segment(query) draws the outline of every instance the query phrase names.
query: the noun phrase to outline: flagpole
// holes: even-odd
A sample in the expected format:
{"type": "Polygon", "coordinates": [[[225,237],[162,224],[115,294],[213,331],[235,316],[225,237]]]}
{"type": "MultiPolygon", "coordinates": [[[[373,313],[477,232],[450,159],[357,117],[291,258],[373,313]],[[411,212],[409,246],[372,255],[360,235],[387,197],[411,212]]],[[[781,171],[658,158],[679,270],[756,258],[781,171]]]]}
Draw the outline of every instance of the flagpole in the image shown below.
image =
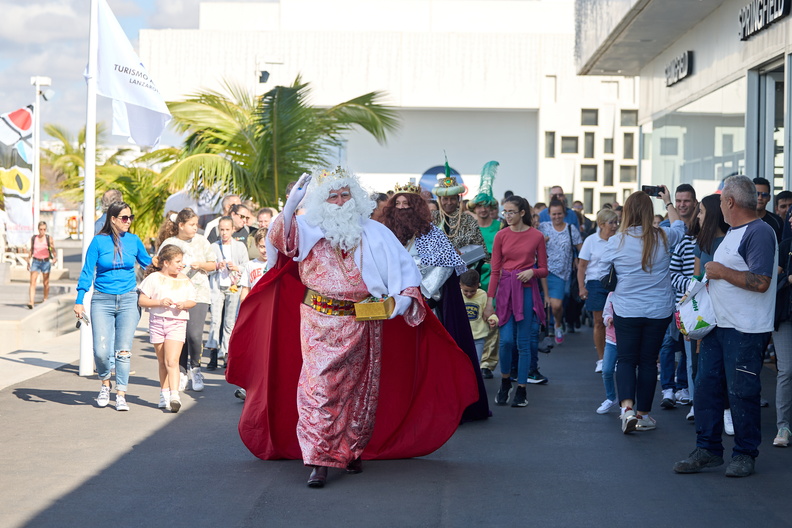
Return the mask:
{"type": "MultiPolygon", "coordinates": [[[[84,264],[88,248],[94,236],[95,212],[95,180],[96,158],[96,119],[97,85],[96,73],[98,57],[98,9],[97,0],[91,0],[90,5],[89,47],[88,65],[86,71],[87,91],[84,167],[83,231],[82,254],[84,264]]],[[[80,330],[80,353],[79,376],[89,376],[93,374],[93,340],[90,326],[83,324],[80,330]]],[[[86,315],[90,313],[91,290],[84,296],[84,307],[86,315]]]]}

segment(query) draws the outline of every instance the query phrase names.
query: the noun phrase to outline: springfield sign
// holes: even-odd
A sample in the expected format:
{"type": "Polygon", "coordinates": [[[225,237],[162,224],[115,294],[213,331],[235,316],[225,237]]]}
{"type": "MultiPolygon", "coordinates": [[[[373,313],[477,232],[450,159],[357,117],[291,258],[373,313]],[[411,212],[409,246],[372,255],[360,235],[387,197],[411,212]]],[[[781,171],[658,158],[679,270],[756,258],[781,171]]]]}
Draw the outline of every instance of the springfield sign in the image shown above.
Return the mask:
{"type": "Polygon", "coordinates": [[[739,32],[740,40],[747,40],[753,35],[765,29],[775,22],[789,15],[790,9],[790,0],[754,0],[741,8],[738,15],[739,32]]]}

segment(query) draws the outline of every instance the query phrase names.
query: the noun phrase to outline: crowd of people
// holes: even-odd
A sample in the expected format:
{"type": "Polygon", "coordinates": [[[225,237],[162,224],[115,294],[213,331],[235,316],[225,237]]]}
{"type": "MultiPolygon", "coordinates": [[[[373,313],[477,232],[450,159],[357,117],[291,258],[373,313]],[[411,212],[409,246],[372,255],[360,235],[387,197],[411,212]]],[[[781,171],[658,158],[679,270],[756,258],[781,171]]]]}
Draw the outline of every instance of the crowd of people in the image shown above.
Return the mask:
{"type": "MultiPolygon", "coordinates": [[[[699,200],[692,185],[630,194],[623,206],[610,203],[589,220],[580,202],[569,204],[561,186],[551,187],[547,203],[533,204],[509,191],[501,202],[493,198],[490,180],[471,201],[461,200],[465,189],[449,174],[429,193],[409,183],[386,193],[366,194],[355,177],[340,169],[303,176],[291,186],[282,212],[258,207],[231,194],[222,199],[222,215],[205,225],[191,208],[169,213],[150,252],[129,229],[135,216],[119,194],[103,196],[104,218],[90,246],[79,281],[75,316],[92,323],[96,369],[101,382],[97,405],[107,407],[115,375],[117,410],[125,412],[133,334],[143,308],[149,311],[150,338],[159,360],[160,409],[179,412],[182,391],[204,389],[202,369],[227,368],[227,380],[241,387],[236,394],[246,401],[240,431],[248,448],[262,458],[301,458],[311,469],[308,486],[324,487],[330,467],[360,473],[363,459],[394,455],[374,435],[379,389],[391,375],[379,369],[392,343],[407,338],[416,365],[425,360],[426,340],[439,340],[448,352],[444,367],[460,371],[452,402],[416,378],[427,406],[448,415],[425,439],[400,442],[398,454],[430,452],[447,439],[461,420],[486,419],[491,414],[483,380],[501,374],[495,405],[528,406],[527,385],[550,382],[539,370],[540,341],[559,346],[587,320],[593,328],[594,370],[602,376],[605,400],[595,409],[598,415],[620,410],[620,430],[626,434],[656,429],[655,398],[662,409],[691,406],[686,418],[696,422],[696,450],[673,466],[677,473],[691,473],[724,464],[722,433],[733,435],[736,443],[725,475],[739,477],[752,474],[759,447],[760,370],[772,338],[778,367],[776,447],[789,445],[792,391],[791,193],[784,191],[775,197],[776,213],[769,211],[770,185],[764,178],[728,177],[719,192],[699,200]],[[718,323],[700,342],[682,336],[672,315],[691,283],[705,276],[718,323]],[[289,369],[288,364],[248,351],[259,342],[268,348],[300,347],[301,353],[286,384],[297,400],[287,403],[252,377],[266,360],[268,369],[289,369]],[[375,320],[356,319],[356,304],[378,302],[391,308],[375,320]],[[277,291],[280,284],[302,284],[302,293],[277,291]],[[271,430],[277,421],[288,423],[290,435],[271,430]],[[90,308],[83,308],[84,295],[93,288],[90,308]],[[145,279],[139,284],[134,265],[145,269],[145,279]],[[275,402],[287,410],[273,419],[275,402]],[[282,297],[278,310],[262,310],[282,297]],[[615,286],[601,279],[615,275],[615,286]],[[291,323],[300,331],[287,335],[291,323]],[[204,340],[207,315],[211,326],[204,340]]],[[[36,259],[52,255],[45,225],[30,244],[36,259]]],[[[411,408],[415,392],[387,411],[418,419],[411,408]]],[[[394,432],[410,422],[394,415],[394,432]]]]}

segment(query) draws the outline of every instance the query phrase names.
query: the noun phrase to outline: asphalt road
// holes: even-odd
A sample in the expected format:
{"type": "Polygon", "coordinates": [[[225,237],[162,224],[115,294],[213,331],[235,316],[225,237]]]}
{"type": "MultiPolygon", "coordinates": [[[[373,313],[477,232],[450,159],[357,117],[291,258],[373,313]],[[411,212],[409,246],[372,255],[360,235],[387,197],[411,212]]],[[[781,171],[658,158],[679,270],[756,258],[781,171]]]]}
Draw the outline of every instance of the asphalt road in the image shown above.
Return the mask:
{"type": "MultiPolygon", "coordinates": [[[[156,358],[142,336],[136,338],[128,413],[93,406],[99,381],[78,377],[75,364],[0,390],[0,489],[0,526],[105,528],[109,526],[228,527],[311,526],[380,527],[535,525],[545,527],[736,527],[791,526],[792,508],[787,498],[792,450],[771,447],[774,430],[774,408],[763,409],[763,443],[756,474],[746,479],[725,479],[722,466],[696,475],[674,475],[671,465],[694,449],[694,426],[684,419],[687,407],[664,411],[656,405],[657,430],[623,435],[615,412],[601,417],[593,412],[604,398],[600,376],[595,374],[589,329],[540,359],[541,371],[551,379],[549,385],[528,387],[528,408],[493,407],[494,416],[488,421],[464,424],[443,448],[422,459],[367,462],[359,476],[332,470],[327,487],[318,490],[305,487],[309,471],[298,461],[262,461],[253,457],[242,444],[235,428],[242,406],[220,372],[207,374],[207,387],[202,393],[186,392],[183,410],[173,415],[157,410],[156,358]]],[[[774,398],[774,371],[766,368],[763,375],[768,400],[774,398]]],[[[496,380],[487,380],[488,389],[494,397],[496,380]]]]}

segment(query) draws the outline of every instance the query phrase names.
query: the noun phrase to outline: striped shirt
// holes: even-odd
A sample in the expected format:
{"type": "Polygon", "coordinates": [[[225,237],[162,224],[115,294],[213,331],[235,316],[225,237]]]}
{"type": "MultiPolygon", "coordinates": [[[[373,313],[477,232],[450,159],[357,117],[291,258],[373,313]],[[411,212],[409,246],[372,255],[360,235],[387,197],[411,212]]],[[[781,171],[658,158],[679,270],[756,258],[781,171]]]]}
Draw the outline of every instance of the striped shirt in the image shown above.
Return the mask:
{"type": "Polygon", "coordinates": [[[694,275],[695,260],[694,251],[695,245],[694,238],[686,234],[671,253],[669,268],[672,284],[676,297],[677,304],[687,290],[690,284],[690,278],[694,275]]]}

